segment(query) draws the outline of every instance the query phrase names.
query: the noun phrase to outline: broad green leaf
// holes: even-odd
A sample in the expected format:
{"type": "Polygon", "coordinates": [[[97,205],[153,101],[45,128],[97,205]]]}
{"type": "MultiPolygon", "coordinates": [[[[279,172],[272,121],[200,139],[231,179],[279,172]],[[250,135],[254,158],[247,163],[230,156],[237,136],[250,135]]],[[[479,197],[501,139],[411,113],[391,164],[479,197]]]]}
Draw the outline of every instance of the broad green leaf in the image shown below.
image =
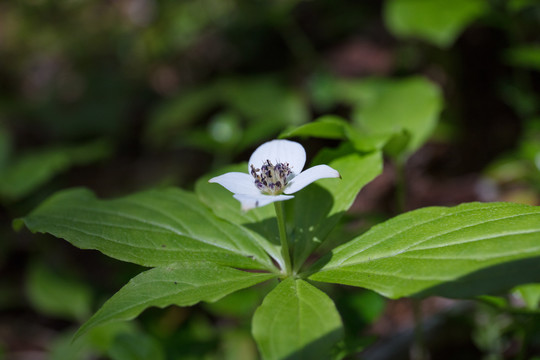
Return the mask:
{"type": "Polygon", "coordinates": [[[389,142],[394,136],[400,136],[393,133],[368,134],[364,131],[355,129],[351,129],[351,130],[348,134],[348,138],[351,143],[355,149],[361,152],[371,152],[377,150],[381,150],[386,149],[386,146],[389,142]]]}
{"type": "Polygon", "coordinates": [[[374,227],[364,234],[337,248],[313,267],[320,270],[312,274],[309,279],[315,280],[364,287],[391,298],[437,295],[452,297],[468,297],[487,294],[506,290],[516,285],[540,280],[540,207],[508,203],[469,203],[454,207],[431,207],[413,211],[396,217],[374,227]]]}
{"type": "Polygon", "coordinates": [[[425,142],[435,128],[443,102],[440,90],[435,84],[422,77],[411,77],[398,80],[388,80],[376,79],[366,80],[360,84],[363,88],[371,88],[371,95],[363,102],[356,107],[353,117],[359,127],[360,132],[365,132],[370,135],[381,135],[388,141],[387,135],[399,134],[406,130],[411,137],[405,147],[405,151],[413,152],[425,142]]]}
{"type": "Polygon", "coordinates": [[[213,302],[235,291],[248,287],[275,277],[273,274],[247,272],[207,262],[200,262],[187,260],[164,267],[155,268],[144,272],[135,277],[104,304],[79,330],[76,336],[80,336],[93,327],[107,322],[133,319],[150,306],[163,308],[170,305],[185,306],[190,306],[202,301],[213,302]]]}
{"type": "Polygon", "coordinates": [[[353,203],[359,191],[369,182],[382,172],[382,155],[379,151],[366,154],[360,154],[353,151],[346,144],[339,149],[322,151],[314,162],[326,164],[339,171],[342,179],[322,179],[296,193],[294,199],[286,203],[286,211],[293,214],[293,218],[292,235],[294,246],[294,260],[295,268],[299,269],[310,254],[321,244],[343,215],[353,203]]]}
{"type": "Polygon", "coordinates": [[[417,37],[432,43],[443,48],[451,46],[455,40],[468,25],[487,11],[488,5],[487,0],[454,0],[450,1],[444,0],[389,0],[385,2],[384,16],[387,27],[396,35],[400,37],[417,37]]]}
{"type": "Polygon", "coordinates": [[[168,265],[185,260],[205,260],[241,268],[274,269],[272,263],[260,245],[262,239],[256,234],[242,227],[217,218],[200,202],[194,194],[175,188],[151,190],[112,200],[99,200],[90,191],[83,189],[74,189],[60,192],[52,196],[26,217],[15,222],[15,227],[20,227],[22,221],[32,232],[45,232],[64,239],[83,249],[96,249],[111,257],[145,266],[159,266],[168,265]]]}
{"type": "Polygon", "coordinates": [[[332,115],[325,115],[312,122],[293,128],[287,130],[280,134],[279,138],[302,137],[311,137],[331,139],[336,139],[349,140],[354,146],[354,148],[361,152],[371,152],[375,150],[381,150],[395,134],[391,133],[383,134],[368,134],[364,131],[354,128],[344,119],[338,116],[332,115]]]}
{"type": "Polygon", "coordinates": [[[340,117],[331,115],[326,115],[312,122],[293,128],[288,129],[280,134],[279,138],[302,137],[313,137],[331,139],[345,139],[347,134],[350,130],[350,124],[340,117]]]}
{"type": "Polygon", "coordinates": [[[86,285],[69,278],[57,274],[48,268],[43,264],[35,262],[31,264],[28,270],[26,285],[26,291],[29,300],[35,309],[44,314],[69,320],[83,320],[91,314],[92,293],[90,288],[86,285]]]}
{"type": "Polygon", "coordinates": [[[66,170],[70,167],[76,165],[84,165],[103,158],[109,155],[111,151],[110,144],[103,141],[97,141],[81,145],[36,150],[14,159],[2,169],[0,169],[0,197],[7,200],[12,201],[20,199],[48,181],[57,174],[66,170]]]}
{"type": "Polygon", "coordinates": [[[253,319],[252,332],[263,358],[268,360],[277,359],[326,359],[330,358],[329,352],[331,347],[343,337],[343,330],[340,317],[332,300],[324,293],[303,280],[299,279],[288,278],[277,286],[273,291],[269,293],[255,313],[253,319]]]}

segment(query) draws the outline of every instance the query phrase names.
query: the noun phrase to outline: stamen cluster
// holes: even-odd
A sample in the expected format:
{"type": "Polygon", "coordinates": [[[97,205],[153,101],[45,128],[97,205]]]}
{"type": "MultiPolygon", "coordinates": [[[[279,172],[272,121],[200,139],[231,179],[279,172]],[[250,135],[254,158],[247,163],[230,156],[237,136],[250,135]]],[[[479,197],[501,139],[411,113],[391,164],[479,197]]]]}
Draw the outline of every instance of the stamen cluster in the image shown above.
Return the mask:
{"type": "Polygon", "coordinates": [[[255,186],[263,193],[273,195],[280,194],[287,185],[288,179],[292,172],[288,163],[278,163],[274,165],[267,159],[260,169],[255,167],[251,163],[251,174],[255,179],[255,186]]]}

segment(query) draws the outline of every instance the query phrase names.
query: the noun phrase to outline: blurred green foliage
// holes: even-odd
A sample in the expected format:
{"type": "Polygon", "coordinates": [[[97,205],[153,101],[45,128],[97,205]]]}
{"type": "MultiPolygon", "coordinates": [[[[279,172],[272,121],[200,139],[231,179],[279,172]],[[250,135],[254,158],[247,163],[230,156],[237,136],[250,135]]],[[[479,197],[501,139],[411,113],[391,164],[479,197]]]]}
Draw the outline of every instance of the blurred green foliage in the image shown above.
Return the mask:
{"type": "Polygon", "coordinates": [[[83,321],[91,314],[92,290],[89,286],[76,279],[70,279],[66,278],[66,274],[56,274],[48,267],[44,264],[38,262],[34,262],[29,266],[26,283],[28,298],[35,309],[52,317],[63,318],[68,320],[83,321]]]}
{"type": "Polygon", "coordinates": [[[216,153],[228,152],[231,156],[266,139],[287,126],[302,124],[308,120],[307,108],[299,92],[287,86],[276,77],[265,77],[235,78],[219,80],[197,89],[193,89],[172,99],[166,101],[152,114],[146,136],[149,142],[158,146],[183,144],[216,153]],[[197,124],[210,115],[208,122],[202,126],[197,124]]]}
{"type": "Polygon", "coordinates": [[[432,0],[428,1],[418,0],[391,0],[386,2],[385,13],[385,20],[388,27],[397,35],[403,37],[411,36],[420,38],[433,43],[441,47],[449,47],[466,27],[475,19],[485,13],[488,9],[488,2],[485,0],[455,0],[450,2],[443,0],[432,0]]]}
{"type": "Polygon", "coordinates": [[[13,202],[22,199],[50,180],[53,176],[65,171],[69,168],[76,165],[80,166],[100,160],[109,156],[112,150],[110,145],[103,141],[94,141],[90,143],[83,143],[78,145],[49,148],[34,149],[20,155],[13,159],[7,159],[5,166],[0,167],[0,199],[4,202],[13,202]]]}

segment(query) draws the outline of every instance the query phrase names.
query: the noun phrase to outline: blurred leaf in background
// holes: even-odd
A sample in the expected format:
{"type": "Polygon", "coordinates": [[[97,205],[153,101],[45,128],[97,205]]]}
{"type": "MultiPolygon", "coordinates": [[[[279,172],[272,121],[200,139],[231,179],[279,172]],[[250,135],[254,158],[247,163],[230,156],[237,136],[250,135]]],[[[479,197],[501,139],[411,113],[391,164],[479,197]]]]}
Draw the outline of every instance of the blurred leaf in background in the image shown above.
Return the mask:
{"type": "Polygon", "coordinates": [[[162,346],[157,340],[152,338],[147,335],[139,333],[137,334],[132,334],[124,333],[115,338],[114,342],[107,352],[112,360],[143,360],[148,359],[159,360],[163,360],[166,358],[162,346]]]}
{"type": "Polygon", "coordinates": [[[527,309],[539,311],[540,301],[540,284],[528,284],[522,285],[514,289],[514,293],[521,298],[524,302],[527,309]]]}
{"type": "Polygon", "coordinates": [[[158,146],[172,147],[186,146],[198,148],[222,155],[222,163],[230,162],[230,157],[247,148],[270,138],[286,126],[299,125],[308,121],[309,115],[306,108],[306,102],[298,91],[282,82],[277,76],[238,77],[222,79],[185,92],[172,99],[164,101],[152,115],[146,133],[147,141],[158,146]]]}
{"type": "Polygon", "coordinates": [[[68,277],[64,274],[58,274],[54,272],[45,264],[38,261],[31,263],[27,271],[26,292],[29,300],[36,310],[43,314],[56,318],[61,318],[81,322],[87,319],[91,315],[92,301],[92,289],[80,280],[68,277]]]}
{"type": "Polygon", "coordinates": [[[34,191],[60,173],[64,172],[72,166],[82,166],[108,157],[112,153],[111,145],[106,141],[99,140],[91,142],[77,145],[60,147],[42,148],[38,150],[29,151],[12,159],[7,159],[4,167],[0,167],[0,200],[3,202],[13,202],[21,199],[34,191]]]}
{"type": "Polygon", "coordinates": [[[282,137],[298,136],[303,137],[319,137],[331,139],[347,139],[353,142],[359,151],[369,151],[385,147],[386,152],[392,156],[409,155],[415,151],[429,139],[437,124],[444,104],[443,95],[439,86],[424,77],[416,76],[396,79],[384,78],[343,79],[326,76],[324,82],[316,82],[312,84],[312,94],[316,95],[322,91],[321,87],[324,87],[325,97],[325,106],[343,103],[352,107],[352,120],[350,124],[336,116],[323,116],[316,121],[297,128],[292,128],[282,133],[282,137]]]}
{"type": "Polygon", "coordinates": [[[513,66],[520,67],[537,71],[540,71],[540,46],[536,45],[522,45],[524,46],[515,47],[507,49],[505,53],[505,58],[508,63],[513,66]]]}
{"type": "Polygon", "coordinates": [[[443,104],[442,95],[439,88],[427,79],[420,77],[413,77],[399,80],[375,79],[359,83],[357,88],[353,88],[348,91],[357,92],[359,97],[365,99],[353,111],[353,121],[357,123],[361,131],[376,135],[381,134],[398,134],[404,130],[410,135],[410,139],[405,140],[403,152],[411,153],[419,148],[431,135],[437,123],[443,104]]]}
{"type": "Polygon", "coordinates": [[[117,338],[124,334],[133,334],[138,332],[134,323],[121,322],[117,322],[94,328],[86,336],[75,341],[73,339],[76,329],[67,329],[58,335],[51,343],[48,350],[48,355],[51,360],[82,359],[106,355],[108,350],[115,344],[117,338]]]}
{"type": "Polygon", "coordinates": [[[391,31],[396,35],[400,37],[417,37],[440,47],[445,48],[451,46],[455,40],[468,25],[482,15],[488,10],[488,2],[484,0],[455,0],[451,1],[441,0],[389,0],[385,2],[385,8],[384,15],[386,24],[391,31]]]}

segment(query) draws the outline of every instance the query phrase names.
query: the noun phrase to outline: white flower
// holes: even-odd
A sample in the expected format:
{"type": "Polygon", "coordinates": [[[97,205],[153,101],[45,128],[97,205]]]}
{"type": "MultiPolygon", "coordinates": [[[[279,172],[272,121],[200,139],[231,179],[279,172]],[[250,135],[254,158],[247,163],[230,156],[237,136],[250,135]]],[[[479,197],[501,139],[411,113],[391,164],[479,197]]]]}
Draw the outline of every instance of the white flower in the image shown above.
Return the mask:
{"type": "Polygon", "coordinates": [[[215,177],[209,180],[210,183],[218,183],[233,193],[235,198],[241,202],[242,209],[246,210],[267,205],[274,202],[287,200],[293,198],[291,194],[295,193],[315,181],[324,178],[337,178],[341,175],[332,168],[326,165],[317,165],[302,172],[306,159],[305,149],[299,143],[287,140],[273,140],[259,146],[250,157],[248,167],[248,173],[232,172],[215,177]]]}

